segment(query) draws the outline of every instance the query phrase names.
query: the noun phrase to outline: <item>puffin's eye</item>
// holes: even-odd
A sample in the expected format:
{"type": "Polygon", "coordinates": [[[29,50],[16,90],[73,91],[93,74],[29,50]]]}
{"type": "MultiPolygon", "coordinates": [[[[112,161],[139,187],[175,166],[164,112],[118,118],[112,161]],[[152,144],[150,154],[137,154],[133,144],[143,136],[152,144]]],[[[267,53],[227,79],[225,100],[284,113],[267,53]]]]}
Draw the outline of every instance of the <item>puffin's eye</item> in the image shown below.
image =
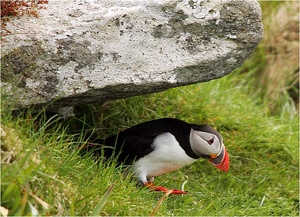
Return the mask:
{"type": "Polygon", "coordinates": [[[211,139],[207,141],[209,144],[210,145],[214,143],[214,138],[211,139]]]}

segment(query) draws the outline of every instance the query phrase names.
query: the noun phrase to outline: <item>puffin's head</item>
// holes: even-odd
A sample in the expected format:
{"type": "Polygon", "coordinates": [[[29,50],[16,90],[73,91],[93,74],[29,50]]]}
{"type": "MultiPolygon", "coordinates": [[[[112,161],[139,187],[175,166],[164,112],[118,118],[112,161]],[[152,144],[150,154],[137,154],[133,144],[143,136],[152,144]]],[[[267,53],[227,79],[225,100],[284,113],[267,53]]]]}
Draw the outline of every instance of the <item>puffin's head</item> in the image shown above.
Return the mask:
{"type": "Polygon", "coordinates": [[[223,139],[220,133],[211,127],[207,125],[193,125],[191,129],[190,136],[190,142],[192,150],[199,156],[204,157],[209,159],[209,162],[219,169],[220,169],[226,173],[229,168],[229,157],[226,149],[223,143],[223,139]]]}

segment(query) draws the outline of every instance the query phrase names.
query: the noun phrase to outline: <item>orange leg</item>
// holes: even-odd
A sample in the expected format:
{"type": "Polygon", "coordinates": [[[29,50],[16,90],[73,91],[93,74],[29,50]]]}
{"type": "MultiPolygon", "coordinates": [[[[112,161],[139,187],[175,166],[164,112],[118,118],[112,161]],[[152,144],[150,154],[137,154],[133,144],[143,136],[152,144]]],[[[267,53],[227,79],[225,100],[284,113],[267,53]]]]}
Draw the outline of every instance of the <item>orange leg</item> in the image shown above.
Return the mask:
{"type": "Polygon", "coordinates": [[[148,183],[143,184],[147,187],[154,190],[154,191],[158,191],[166,193],[171,191],[170,195],[171,194],[188,194],[186,193],[188,192],[175,189],[172,189],[170,190],[162,186],[156,186],[151,182],[146,182],[148,183]]]}

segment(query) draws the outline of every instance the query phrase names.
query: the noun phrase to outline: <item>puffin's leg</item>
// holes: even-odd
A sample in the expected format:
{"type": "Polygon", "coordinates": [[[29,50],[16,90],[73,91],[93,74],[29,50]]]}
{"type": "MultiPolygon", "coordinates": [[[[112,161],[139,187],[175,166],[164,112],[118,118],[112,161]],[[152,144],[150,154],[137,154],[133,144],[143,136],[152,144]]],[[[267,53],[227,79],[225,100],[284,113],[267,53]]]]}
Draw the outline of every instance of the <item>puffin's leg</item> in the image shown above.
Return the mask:
{"type": "Polygon", "coordinates": [[[170,192],[170,194],[188,194],[186,193],[188,192],[175,189],[172,189],[170,190],[162,186],[157,186],[155,185],[151,182],[146,182],[144,185],[149,188],[154,190],[155,191],[165,192],[164,193],[170,192]]]}

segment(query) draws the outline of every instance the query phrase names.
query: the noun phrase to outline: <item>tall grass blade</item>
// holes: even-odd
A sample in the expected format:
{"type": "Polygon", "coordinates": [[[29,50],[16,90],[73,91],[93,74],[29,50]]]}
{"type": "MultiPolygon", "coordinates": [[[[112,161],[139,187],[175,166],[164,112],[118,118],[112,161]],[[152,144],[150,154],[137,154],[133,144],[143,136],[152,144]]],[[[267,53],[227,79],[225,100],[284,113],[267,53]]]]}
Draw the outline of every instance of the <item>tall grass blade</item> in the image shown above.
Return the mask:
{"type": "Polygon", "coordinates": [[[98,203],[91,214],[89,215],[92,216],[98,216],[99,214],[102,210],[108,199],[111,194],[114,187],[114,184],[110,185],[112,186],[109,186],[105,193],[103,195],[98,203]]]}

